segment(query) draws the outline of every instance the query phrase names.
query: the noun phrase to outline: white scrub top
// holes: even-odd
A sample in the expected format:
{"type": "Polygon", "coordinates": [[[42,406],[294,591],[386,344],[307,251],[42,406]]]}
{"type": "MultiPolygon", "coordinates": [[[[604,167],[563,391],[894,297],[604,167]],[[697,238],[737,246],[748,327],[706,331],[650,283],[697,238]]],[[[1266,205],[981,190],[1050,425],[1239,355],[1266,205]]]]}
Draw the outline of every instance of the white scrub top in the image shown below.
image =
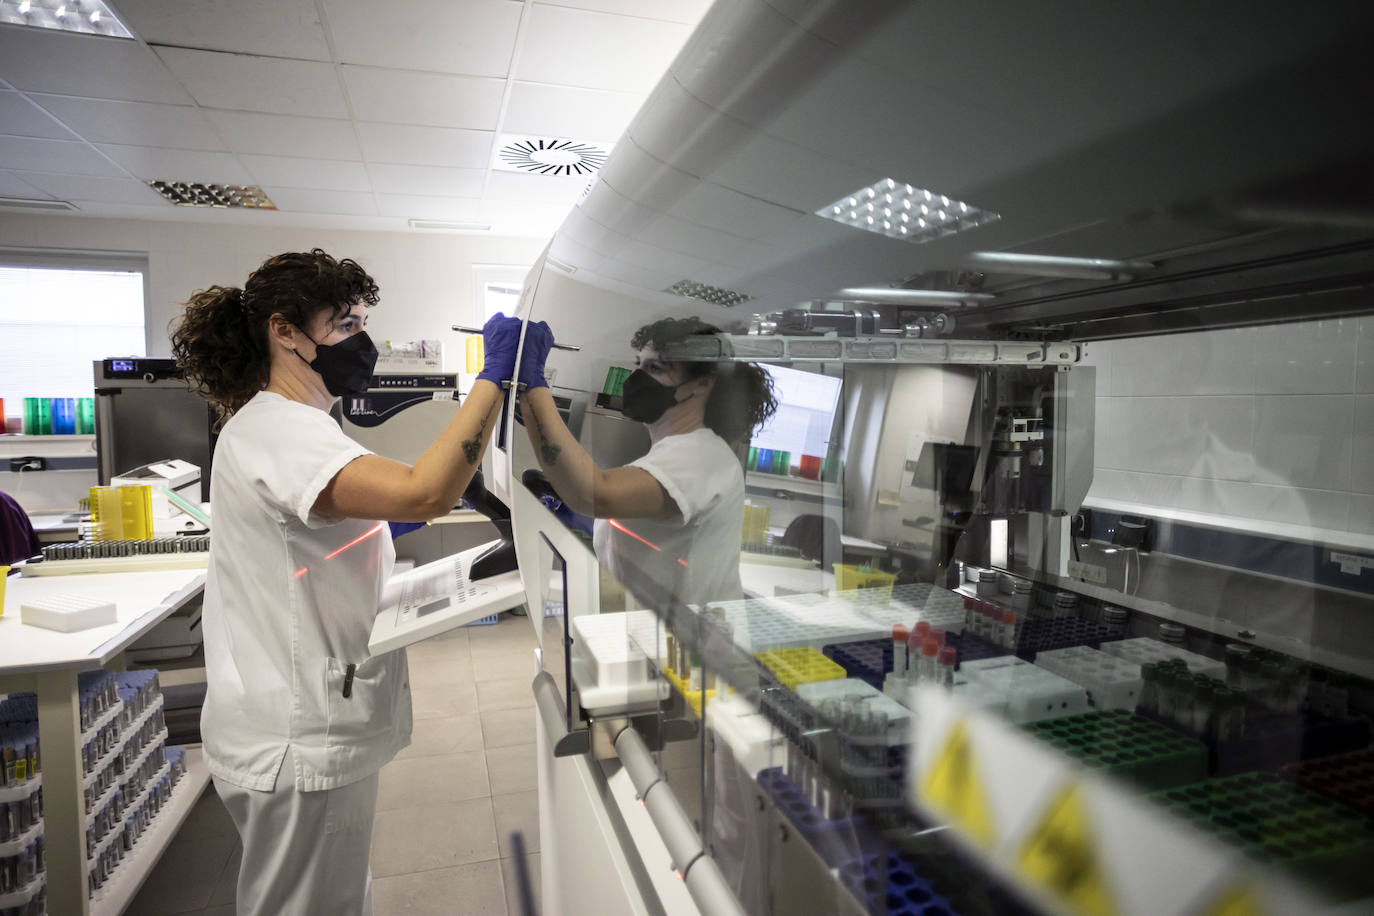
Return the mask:
{"type": "Polygon", "coordinates": [[[629,588],[639,575],[670,589],[678,601],[699,606],[711,601],[739,600],[744,595],[739,572],[745,481],[740,461],[725,441],[708,428],[701,428],[688,433],[665,437],[654,444],[646,455],[630,463],[651,473],[677,505],[681,516],[667,519],[596,519],[592,543],[599,561],[622,581],[630,574],[629,588]]]}
{"type": "Polygon", "coordinates": [[[293,750],[295,787],[303,791],[337,788],[371,775],[409,743],[413,723],[405,650],[369,658],[367,646],[383,585],[391,574],[395,555],[387,523],[325,516],[311,509],[320,492],[345,464],[370,451],[347,437],[326,412],[262,390],[226,423],[216,443],[211,484],[213,523],[203,614],[207,691],[201,722],[205,753],[212,776],[247,789],[272,790],[288,746],[293,750]],[[344,696],[348,665],[356,666],[344,696]]]}

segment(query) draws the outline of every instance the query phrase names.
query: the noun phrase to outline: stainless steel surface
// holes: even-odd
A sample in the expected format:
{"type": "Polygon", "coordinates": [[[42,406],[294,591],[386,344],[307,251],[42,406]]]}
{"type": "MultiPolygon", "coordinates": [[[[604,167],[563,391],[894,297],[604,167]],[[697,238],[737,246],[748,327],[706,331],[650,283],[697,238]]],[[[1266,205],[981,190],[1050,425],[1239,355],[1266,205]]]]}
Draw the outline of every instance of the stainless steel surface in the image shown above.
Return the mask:
{"type": "MultiPolygon", "coordinates": [[[[459,325],[452,325],[451,329],[458,332],[479,335],[483,333],[483,329],[459,325]]],[[[581,348],[576,346],[554,343],[553,348],[559,350],[573,352],[578,352],[581,348]]]]}
{"type": "MultiPolygon", "coordinates": [[[[208,501],[214,441],[212,409],[204,399],[188,389],[185,381],[170,377],[115,378],[106,375],[101,360],[93,363],[95,397],[97,468],[97,483],[104,485],[123,472],[155,461],[178,457],[201,468],[200,502],[208,501]]],[[[172,359],[139,359],[138,363],[152,366],[160,373],[169,373],[176,367],[172,359]]]]}

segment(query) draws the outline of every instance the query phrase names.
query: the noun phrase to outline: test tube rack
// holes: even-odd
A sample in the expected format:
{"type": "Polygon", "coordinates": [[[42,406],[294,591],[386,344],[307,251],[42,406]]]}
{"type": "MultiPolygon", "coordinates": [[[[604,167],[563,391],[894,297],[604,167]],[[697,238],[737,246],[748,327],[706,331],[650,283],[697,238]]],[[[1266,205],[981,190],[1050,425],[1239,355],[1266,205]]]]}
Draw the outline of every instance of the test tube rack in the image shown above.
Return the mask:
{"type": "Polygon", "coordinates": [[[844,679],[846,675],[843,668],[813,648],[795,648],[756,653],[755,657],[778,678],[779,682],[794,692],[800,685],[821,681],[844,679]]]}
{"type": "Polygon", "coordinates": [[[1213,659],[1149,637],[1140,637],[1126,640],[1103,640],[1098,647],[1105,652],[1135,664],[1140,665],[1173,659],[1181,659],[1192,674],[1201,674],[1222,680],[1226,680],[1226,669],[1224,661],[1213,659]]]}
{"type": "Polygon", "coordinates": [[[1148,791],[1189,784],[1205,778],[1207,771],[1207,747],[1200,742],[1181,736],[1171,729],[1155,721],[1124,710],[1115,709],[1030,723],[1024,727],[1032,735],[1051,744],[1083,765],[1130,781],[1148,791]]]}
{"type": "Polygon", "coordinates": [[[1334,718],[1308,712],[1291,715],[1270,713],[1257,706],[1247,706],[1243,737],[1231,740],[1211,742],[1212,755],[1210,772],[1217,776],[1228,776],[1253,770],[1274,769],[1296,760],[1304,761],[1369,748],[1371,741],[1371,725],[1368,719],[1358,716],[1334,718]]]}
{"type": "MultiPolygon", "coordinates": [[[[89,894],[97,900],[114,871],[124,861],[186,771],[183,749],[166,747],[167,732],[163,716],[163,703],[156,670],[112,673],[101,669],[78,674],[78,697],[82,738],[83,787],[89,894]]],[[[41,774],[35,766],[42,756],[37,744],[37,705],[34,693],[16,693],[0,701],[0,735],[33,733],[32,751],[23,768],[6,766],[0,796],[6,816],[0,842],[0,912],[34,910],[41,913],[46,888],[43,870],[43,823],[41,815],[41,774]],[[7,817],[12,804],[17,814],[29,814],[11,829],[7,817]]]]}
{"type": "Polygon", "coordinates": [[[1089,711],[1086,691],[1079,685],[1047,670],[1015,657],[1008,656],[966,663],[960,669],[961,676],[985,692],[996,696],[1004,703],[1006,716],[1014,723],[1019,724],[1064,716],[1076,715],[1089,711]]]}
{"type": "Polygon", "coordinates": [[[842,667],[849,678],[859,679],[881,690],[886,674],[894,670],[894,649],[891,639],[873,639],[853,642],[827,645],[822,649],[823,654],[842,667]]]}
{"type": "Polygon", "coordinates": [[[841,882],[870,914],[878,916],[935,916],[942,914],[957,916],[958,911],[952,901],[938,893],[930,881],[921,875],[910,860],[896,852],[885,851],[870,854],[843,864],[838,868],[838,876],[841,882]]]}
{"type": "Polygon", "coordinates": [[[1107,641],[1119,640],[1123,634],[1121,628],[1073,617],[1029,617],[1021,623],[1016,641],[1016,655],[1028,661],[1035,661],[1038,652],[1080,646],[1098,648],[1107,641]]]}
{"type": "Polygon", "coordinates": [[[1367,749],[1284,766],[1279,770],[1283,778],[1357,810],[1374,818],[1374,750],[1367,749]]]}
{"type": "Polygon", "coordinates": [[[1368,867],[1374,853],[1374,818],[1279,777],[1275,773],[1255,772],[1200,782],[1155,793],[1148,797],[1195,825],[1241,848],[1245,853],[1263,863],[1301,872],[1307,878],[1319,877],[1328,888],[1357,899],[1374,893],[1374,874],[1368,867]]]}
{"type": "Polygon", "coordinates": [[[809,800],[806,794],[784,771],[782,767],[772,767],[759,772],[757,779],[761,789],[778,810],[827,865],[833,868],[859,857],[866,851],[880,848],[880,842],[859,819],[852,816],[829,818],[809,800]]]}
{"type": "Polygon", "coordinates": [[[1087,646],[1080,646],[1053,650],[1043,650],[1037,653],[1034,663],[1081,685],[1088,691],[1089,699],[1093,706],[1100,709],[1135,710],[1142,691],[1143,681],[1140,666],[1087,646]]]}

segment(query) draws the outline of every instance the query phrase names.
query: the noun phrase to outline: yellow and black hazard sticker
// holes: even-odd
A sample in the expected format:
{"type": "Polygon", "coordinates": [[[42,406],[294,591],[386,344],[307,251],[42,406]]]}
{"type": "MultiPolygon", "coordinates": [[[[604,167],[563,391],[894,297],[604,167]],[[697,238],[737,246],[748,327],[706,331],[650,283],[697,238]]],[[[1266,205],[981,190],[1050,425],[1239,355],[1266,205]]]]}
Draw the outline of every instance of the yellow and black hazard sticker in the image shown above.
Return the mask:
{"type": "Polygon", "coordinates": [[[1262,916],[1266,911],[1261,904],[1258,890],[1252,885],[1245,884],[1233,887],[1219,897],[1208,906],[1199,911],[1206,916],[1262,916]]]}
{"type": "Polygon", "coordinates": [[[919,788],[923,800],[982,848],[991,848],[996,841],[996,834],[968,733],[967,722],[959,722],[954,726],[919,788]]]}
{"type": "Polygon", "coordinates": [[[1075,912],[1092,916],[1109,916],[1118,912],[1103,867],[1101,852],[1097,847],[1080,787],[1070,786],[1060,792],[1029,836],[1021,851],[1017,864],[1020,874],[1075,912]]]}

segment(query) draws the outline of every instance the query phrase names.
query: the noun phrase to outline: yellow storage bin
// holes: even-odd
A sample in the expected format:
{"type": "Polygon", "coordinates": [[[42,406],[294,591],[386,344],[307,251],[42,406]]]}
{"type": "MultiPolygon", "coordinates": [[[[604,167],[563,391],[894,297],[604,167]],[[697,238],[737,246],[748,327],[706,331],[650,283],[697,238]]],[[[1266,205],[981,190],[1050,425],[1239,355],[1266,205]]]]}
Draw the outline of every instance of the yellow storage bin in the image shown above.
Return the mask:
{"type": "Polygon", "coordinates": [[[779,681],[789,689],[795,690],[799,684],[842,679],[847,676],[846,670],[813,648],[806,647],[770,651],[756,654],[756,658],[778,677],[779,681]]]}
{"type": "Polygon", "coordinates": [[[835,577],[835,588],[839,591],[862,589],[882,589],[881,596],[889,599],[896,577],[895,573],[866,569],[858,565],[837,563],[833,565],[835,577]]]}

